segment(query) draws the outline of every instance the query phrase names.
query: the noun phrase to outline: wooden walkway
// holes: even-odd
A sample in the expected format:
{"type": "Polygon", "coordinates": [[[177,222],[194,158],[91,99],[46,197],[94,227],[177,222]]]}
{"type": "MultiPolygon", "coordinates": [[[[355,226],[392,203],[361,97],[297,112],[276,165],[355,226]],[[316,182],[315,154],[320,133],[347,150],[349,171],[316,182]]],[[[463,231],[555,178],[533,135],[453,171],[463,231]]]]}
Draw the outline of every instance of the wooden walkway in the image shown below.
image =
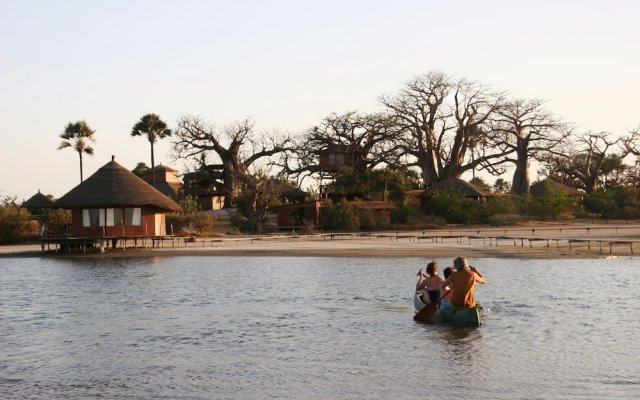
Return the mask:
{"type": "Polygon", "coordinates": [[[435,244],[454,244],[458,246],[477,244],[481,241],[483,246],[514,246],[534,248],[553,247],[570,251],[595,251],[613,253],[615,249],[623,248],[633,254],[640,243],[640,224],[602,225],[522,228],[517,227],[503,228],[425,230],[417,232],[379,232],[299,234],[278,234],[243,237],[206,238],[171,236],[139,236],[88,238],[41,238],[42,251],[74,253],[98,252],[133,249],[231,246],[244,243],[258,246],[275,241],[322,241],[371,240],[404,243],[418,246],[425,241],[435,244]]]}

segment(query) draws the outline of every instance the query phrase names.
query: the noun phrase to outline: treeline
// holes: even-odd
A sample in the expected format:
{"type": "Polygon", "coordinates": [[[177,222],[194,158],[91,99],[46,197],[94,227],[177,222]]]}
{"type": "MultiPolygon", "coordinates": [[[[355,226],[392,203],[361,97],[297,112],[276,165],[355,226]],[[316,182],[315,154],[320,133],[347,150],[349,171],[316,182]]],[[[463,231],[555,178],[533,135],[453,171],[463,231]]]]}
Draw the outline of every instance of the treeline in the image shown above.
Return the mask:
{"type": "MultiPolygon", "coordinates": [[[[633,215],[634,204],[621,204],[619,193],[635,192],[640,183],[640,128],[623,132],[579,131],[569,122],[547,109],[545,100],[514,98],[505,92],[476,81],[451,76],[441,72],[430,72],[414,76],[393,93],[380,95],[376,113],[348,110],[327,115],[307,130],[296,134],[260,130],[251,118],[220,125],[196,115],[184,115],[171,130],[157,114],[146,114],[133,124],[131,136],[147,136],[151,150],[151,167],[155,166],[154,145],[163,138],[171,138],[171,158],[185,162],[191,171],[203,170],[210,162],[224,165],[224,182],[225,208],[238,207],[244,215],[246,227],[259,230],[276,201],[275,196],[283,187],[320,189],[312,186],[326,176],[319,164],[319,153],[331,146],[346,146],[354,157],[351,173],[363,175],[372,171],[383,177],[398,174],[413,177],[412,185],[422,190],[450,178],[458,178],[467,172],[481,172],[498,177],[512,169],[510,182],[498,178],[494,190],[525,196],[529,193],[532,160],[540,165],[539,175],[582,190],[587,194],[586,207],[603,216],[633,215]]],[[[85,120],[67,124],[61,136],[60,149],[71,148],[79,154],[81,180],[83,155],[92,155],[96,133],[85,120]]],[[[464,217],[452,219],[470,221],[485,220],[483,211],[477,218],[464,217]]],[[[135,170],[140,174],[145,164],[140,163],[135,170]]],[[[344,178],[342,174],[334,174],[337,183],[344,178]]],[[[399,216],[408,213],[398,211],[399,216]]]]}

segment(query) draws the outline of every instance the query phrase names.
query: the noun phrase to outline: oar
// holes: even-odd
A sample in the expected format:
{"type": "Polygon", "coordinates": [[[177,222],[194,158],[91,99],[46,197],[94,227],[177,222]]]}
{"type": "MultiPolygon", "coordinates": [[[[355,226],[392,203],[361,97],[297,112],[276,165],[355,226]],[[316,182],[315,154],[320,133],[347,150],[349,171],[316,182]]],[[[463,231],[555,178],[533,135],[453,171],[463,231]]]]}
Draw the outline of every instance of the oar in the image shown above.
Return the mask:
{"type": "Polygon", "coordinates": [[[423,322],[429,322],[439,307],[437,306],[440,302],[451,290],[448,290],[441,296],[437,302],[432,303],[428,303],[413,317],[414,321],[423,322]]]}

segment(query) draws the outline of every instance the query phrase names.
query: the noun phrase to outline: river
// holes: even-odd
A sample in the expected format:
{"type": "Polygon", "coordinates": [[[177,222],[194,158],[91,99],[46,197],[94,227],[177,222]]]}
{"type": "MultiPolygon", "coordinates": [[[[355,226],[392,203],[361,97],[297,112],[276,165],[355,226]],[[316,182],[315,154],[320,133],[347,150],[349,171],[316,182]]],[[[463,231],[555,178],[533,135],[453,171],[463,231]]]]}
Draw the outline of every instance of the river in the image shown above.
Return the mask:
{"type": "MultiPolygon", "coordinates": [[[[430,260],[413,258],[221,257],[184,256],[149,258],[0,258],[0,399],[508,399],[636,399],[640,391],[640,263],[638,259],[536,260],[471,259],[489,282],[478,287],[476,297],[486,310],[481,328],[473,330],[414,323],[412,301],[416,270],[430,260]]],[[[445,267],[449,260],[437,260],[445,267]]]]}

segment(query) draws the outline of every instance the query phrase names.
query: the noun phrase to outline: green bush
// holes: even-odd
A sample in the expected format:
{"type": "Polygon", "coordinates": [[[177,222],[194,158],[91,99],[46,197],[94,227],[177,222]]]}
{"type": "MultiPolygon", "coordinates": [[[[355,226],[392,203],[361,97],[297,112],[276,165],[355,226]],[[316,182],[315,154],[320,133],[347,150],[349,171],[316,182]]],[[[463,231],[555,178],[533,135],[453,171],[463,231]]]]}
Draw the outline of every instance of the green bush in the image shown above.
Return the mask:
{"type": "Polygon", "coordinates": [[[548,189],[544,194],[538,195],[524,195],[519,197],[519,211],[524,215],[544,219],[551,217],[551,218],[555,218],[561,213],[566,211],[571,202],[571,201],[567,195],[561,192],[548,189]]]}
{"type": "MultiPolygon", "coordinates": [[[[17,206],[14,199],[7,197],[5,197],[0,205],[0,243],[13,243],[22,240],[27,240],[38,233],[33,232],[34,228],[30,223],[30,216],[27,210],[17,206]]],[[[36,232],[37,232],[37,227],[35,227],[36,232]]]]}
{"type": "Polygon", "coordinates": [[[172,228],[174,234],[179,234],[183,235],[185,234],[201,236],[206,236],[210,234],[216,218],[205,212],[197,212],[192,214],[181,214],[175,213],[167,214],[166,221],[167,226],[172,228]]]}
{"type": "Polygon", "coordinates": [[[409,219],[409,210],[407,206],[405,205],[400,205],[391,210],[391,221],[392,223],[401,224],[407,223],[409,219]]]}
{"type": "Polygon", "coordinates": [[[57,237],[62,236],[66,233],[65,230],[72,222],[71,210],[65,209],[51,209],[44,214],[43,222],[45,223],[47,232],[47,236],[52,236],[57,237]]]}
{"type": "Polygon", "coordinates": [[[598,214],[604,218],[617,219],[637,219],[640,215],[640,203],[638,199],[638,194],[637,190],[631,187],[623,186],[615,186],[608,189],[590,193],[584,199],[583,205],[587,212],[598,214]]]}
{"type": "Polygon", "coordinates": [[[321,209],[321,226],[323,230],[332,231],[357,231],[360,227],[360,221],[358,213],[355,207],[349,203],[343,198],[335,205],[329,201],[325,203],[321,209]]]}
{"type": "Polygon", "coordinates": [[[385,229],[387,225],[382,215],[373,211],[369,209],[364,208],[360,209],[358,214],[360,223],[359,230],[378,230],[385,229]]]}
{"type": "Polygon", "coordinates": [[[245,216],[237,212],[231,215],[230,221],[231,225],[243,233],[262,233],[261,225],[256,221],[251,221],[245,216]]]}
{"type": "Polygon", "coordinates": [[[480,212],[480,208],[476,201],[454,193],[438,191],[434,191],[427,203],[427,209],[430,214],[444,218],[448,223],[471,224],[479,222],[480,212]]]}

